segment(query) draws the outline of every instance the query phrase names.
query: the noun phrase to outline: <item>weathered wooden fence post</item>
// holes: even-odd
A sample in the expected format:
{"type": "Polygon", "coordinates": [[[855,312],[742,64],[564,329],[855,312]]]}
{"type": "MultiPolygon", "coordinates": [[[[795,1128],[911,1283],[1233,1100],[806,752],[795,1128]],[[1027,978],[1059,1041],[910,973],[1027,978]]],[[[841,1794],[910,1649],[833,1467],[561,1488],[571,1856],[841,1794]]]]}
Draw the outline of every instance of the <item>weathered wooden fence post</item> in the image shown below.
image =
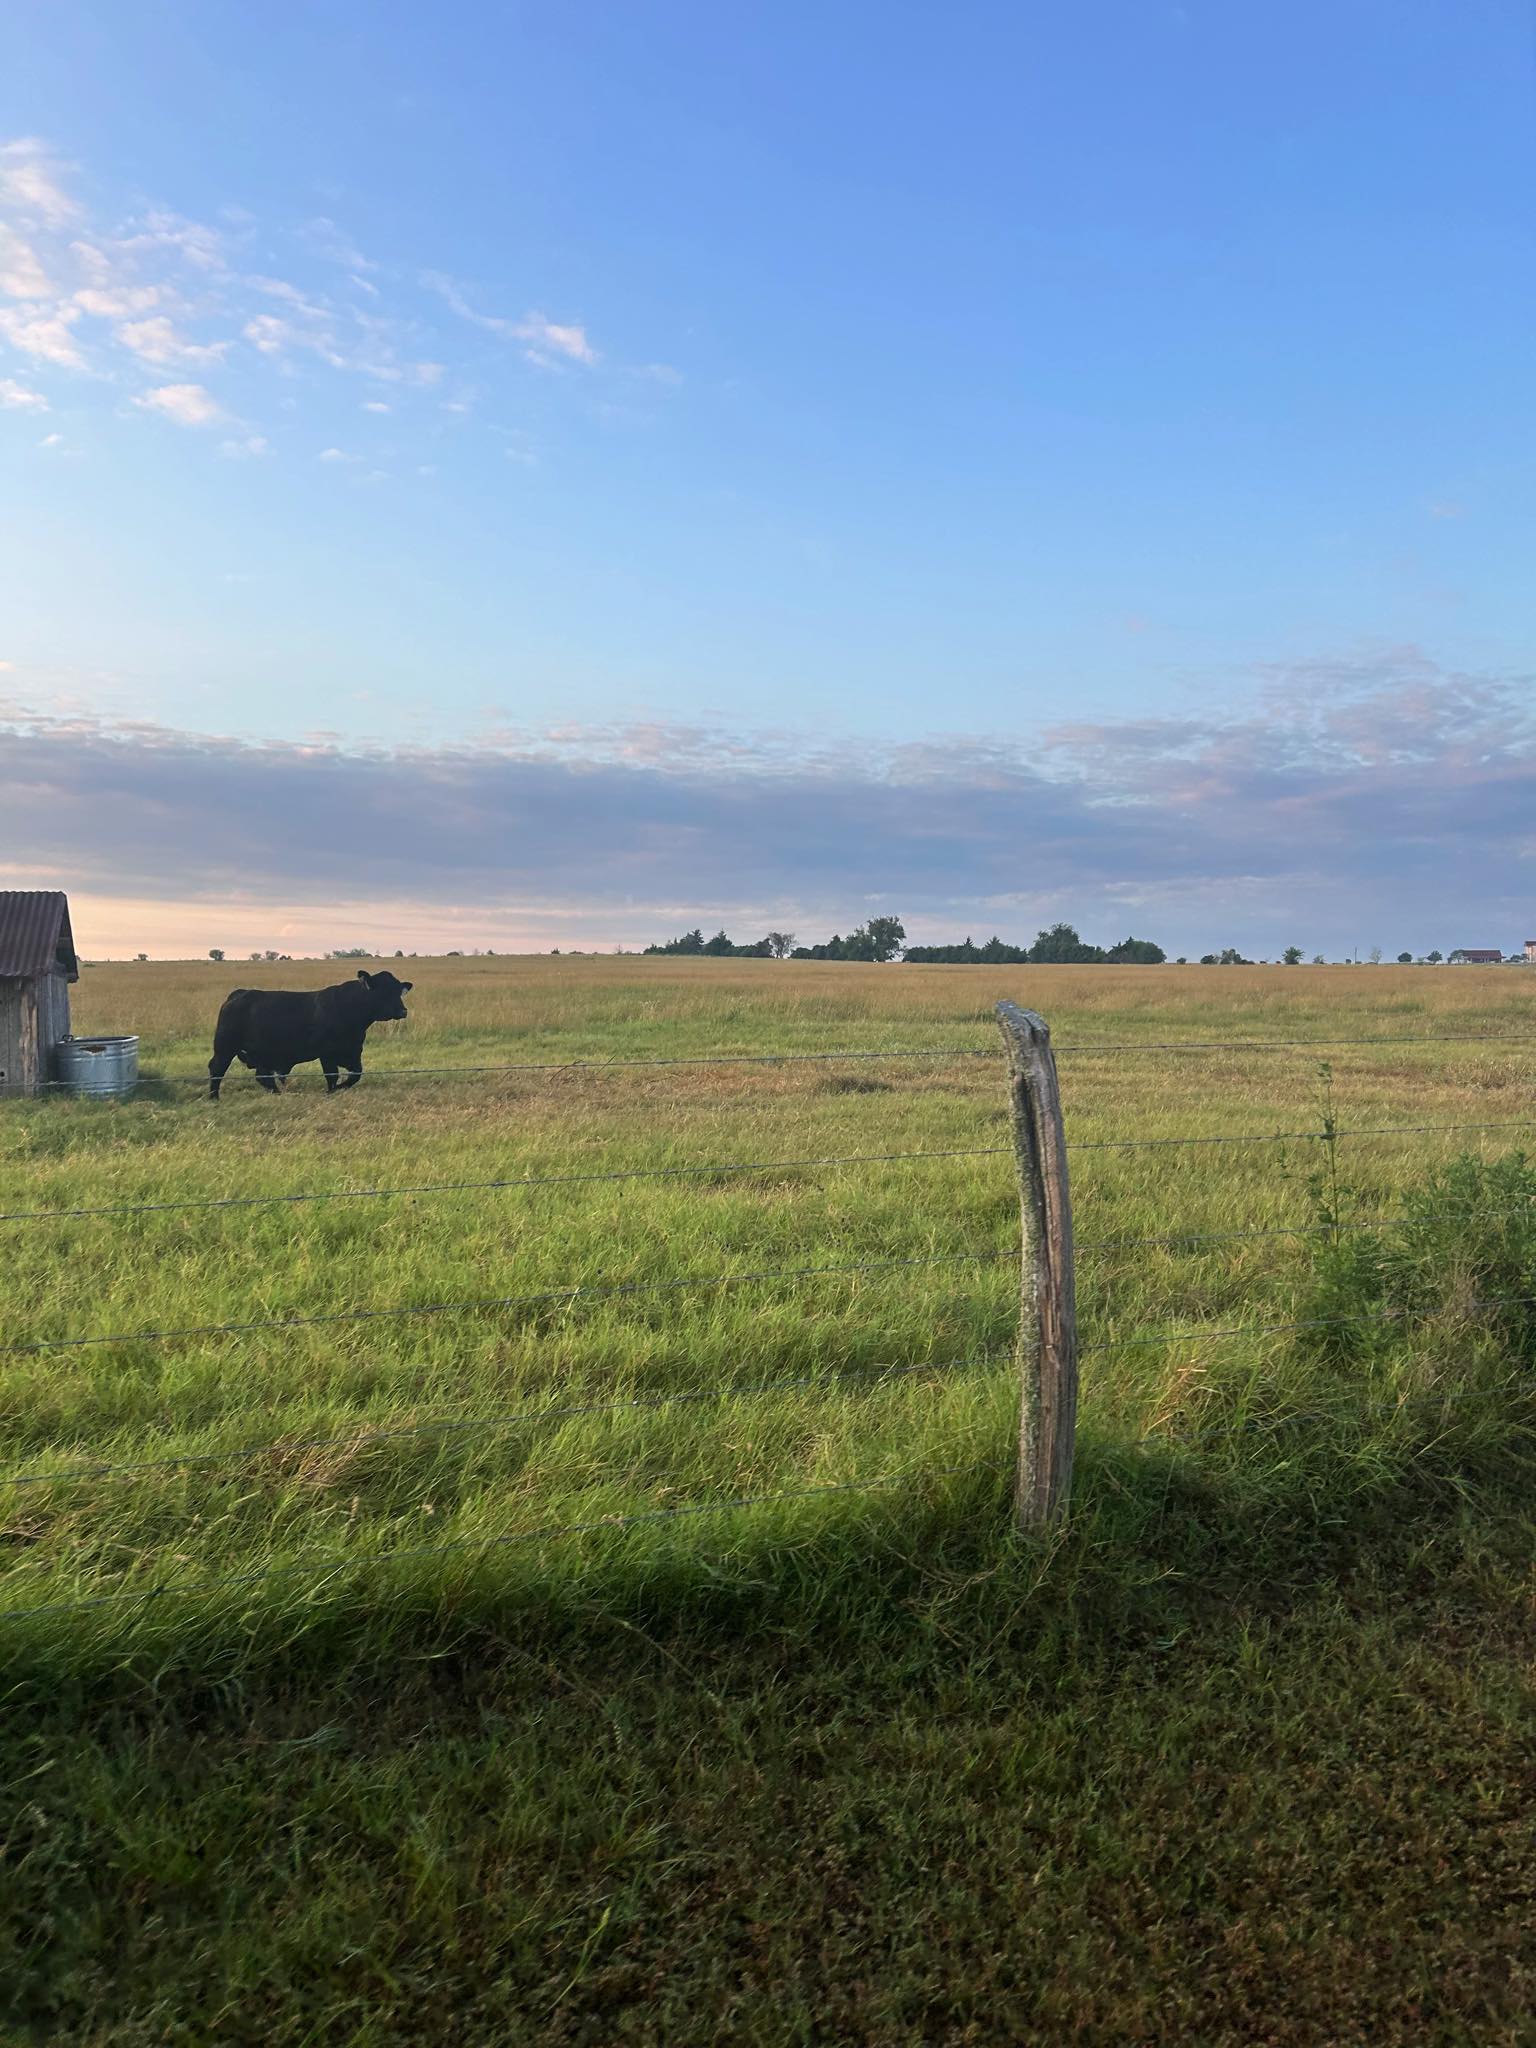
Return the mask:
{"type": "Polygon", "coordinates": [[[1044,1524],[1066,1507],[1073,1465],[1078,1369],[1072,1215],[1063,1122],[1056,1068],[1047,1023],[1037,1014],[1002,1001],[996,1011],[1007,1049],[1011,1115],[1021,1196],[1023,1255],[1018,1355],[1021,1377],[1020,1445],[1016,1487],[1016,1514],[1020,1529],[1044,1524]]]}

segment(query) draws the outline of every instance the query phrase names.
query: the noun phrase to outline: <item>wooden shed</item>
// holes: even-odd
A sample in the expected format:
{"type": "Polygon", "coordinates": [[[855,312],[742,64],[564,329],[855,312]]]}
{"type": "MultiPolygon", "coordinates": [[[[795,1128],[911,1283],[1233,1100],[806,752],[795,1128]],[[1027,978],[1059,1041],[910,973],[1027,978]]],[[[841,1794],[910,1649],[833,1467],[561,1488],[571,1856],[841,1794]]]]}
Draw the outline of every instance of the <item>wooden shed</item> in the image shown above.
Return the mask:
{"type": "Polygon", "coordinates": [[[70,1035],[69,985],[80,978],[67,900],[63,891],[0,891],[0,1093],[34,1093],[50,1079],[57,1046],[70,1035]]]}

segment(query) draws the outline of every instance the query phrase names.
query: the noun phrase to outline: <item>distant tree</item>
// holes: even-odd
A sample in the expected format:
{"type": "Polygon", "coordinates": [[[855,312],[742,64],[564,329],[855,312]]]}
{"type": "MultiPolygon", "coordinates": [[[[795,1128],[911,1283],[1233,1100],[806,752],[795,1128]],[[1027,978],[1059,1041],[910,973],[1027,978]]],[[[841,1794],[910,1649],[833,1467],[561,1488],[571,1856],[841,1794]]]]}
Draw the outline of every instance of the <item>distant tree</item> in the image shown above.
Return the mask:
{"type": "Polygon", "coordinates": [[[1178,956],[1174,964],[1182,965],[1187,964],[1186,956],[1178,956]]]}
{"type": "MultiPolygon", "coordinates": [[[[1236,947],[1225,947],[1219,955],[1209,956],[1209,964],[1232,965],[1244,965],[1253,964],[1236,947]]],[[[1204,959],[1201,964],[1208,964],[1204,959]]]]}
{"type": "Polygon", "coordinates": [[[728,956],[736,950],[723,927],[701,948],[705,955],[716,957],[728,956]]]}
{"type": "Polygon", "coordinates": [[[249,957],[252,962],[259,962],[262,958],[261,951],[257,950],[251,952],[249,957]]]}
{"type": "Polygon", "coordinates": [[[902,920],[893,916],[873,917],[853,935],[868,943],[870,958],[879,963],[886,963],[899,957],[905,944],[906,934],[902,920]]]}
{"type": "Polygon", "coordinates": [[[333,949],[325,957],[335,960],[362,959],[374,957],[371,949],[361,945],[333,949]]]}
{"type": "Polygon", "coordinates": [[[1441,964],[1443,956],[1439,949],[1432,949],[1426,956],[1426,961],[1430,964],[1441,964]]]}
{"type": "Polygon", "coordinates": [[[1030,959],[1029,949],[1006,942],[995,934],[979,947],[970,936],[958,944],[907,947],[904,958],[908,964],[1024,964],[1030,959]]]}
{"type": "Polygon", "coordinates": [[[1075,928],[1068,923],[1060,922],[1041,932],[1029,950],[1030,961],[1035,964],[1062,964],[1096,962],[1104,959],[1102,950],[1085,943],[1075,928]]]}
{"type": "Polygon", "coordinates": [[[1286,948],[1282,955],[1282,963],[1288,966],[1293,966],[1300,963],[1302,959],[1302,950],[1294,945],[1286,948]]]}
{"type": "Polygon", "coordinates": [[[1369,951],[1368,958],[1369,964],[1380,964],[1382,957],[1382,950],[1379,945],[1372,947],[1369,951]]]}
{"type": "Polygon", "coordinates": [[[905,940],[905,932],[900,920],[895,918],[875,918],[851,932],[846,939],[835,932],[829,941],[811,946],[794,946],[788,957],[803,960],[890,961],[898,956],[905,940]]]}
{"type": "Polygon", "coordinates": [[[767,934],[766,942],[771,957],[780,961],[790,956],[796,944],[796,936],[792,933],[773,931],[767,934]]]}
{"type": "Polygon", "coordinates": [[[1398,954],[1397,958],[1398,964],[1412,964],[1413,957],[1410,952],[1405,951],[1398,954]]]}
{"type": "Polygon", "coordinates": [[[148,956],[146,952],[141,952],[136,955],[137,962],[147,962],[148,956]]]}
{"type": "Polygon", "coordinates": [[[216,948],[210,948],[208,956],[211,961],[217,963],[222,963],[225,958],[225,954],[224,949],[215,947],[216,948]]]}
{"type": "Polygon", "coordinates": [[[1163,964],[1167,958],[1164,950],[1153,941],[1128,937],[1109,949],[1105,957],[1112,964],[1163,964]]]}
{"type": "Polygon", "coordinates": [[[1326,964],[1323,954],[1318,953],[1313,956],[1312,964],[1321,965],[1326,964]]]}
{"type": "Polygon", "coordinates": [[[704,954],[706,947],[701,928],[697,927],[679,937],[658,945],[654,944],[644,949],[649,954],[694,956],[704,954]]]}
{"type": "Polygon", "coordinates": [[[1212,965],[1217,964],[1217,956],[1212,953],[1208,953],[1200,957],[1199,965],[1212,965]]]}

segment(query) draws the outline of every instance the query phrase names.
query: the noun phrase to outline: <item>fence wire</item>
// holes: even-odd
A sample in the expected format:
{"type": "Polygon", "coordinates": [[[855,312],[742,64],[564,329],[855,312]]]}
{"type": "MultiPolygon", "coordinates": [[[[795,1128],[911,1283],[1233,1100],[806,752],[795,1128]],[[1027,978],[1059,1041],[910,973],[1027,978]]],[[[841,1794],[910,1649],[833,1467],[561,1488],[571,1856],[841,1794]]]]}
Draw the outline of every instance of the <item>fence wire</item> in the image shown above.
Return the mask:
{"type": "Polygon", "coordinates": [[[1458,1132],[1536,1129],[1536,1120],[1502,1120],[1498,1121],[1467,1121],[1402,1126],[1381,1125],[1285,1132],[1174,1136],[1157,1138],[1092,1140],[1068,1142],[1067,1151],[1118,1151],[1274,1143],[1329,1143],[1340,1140],[1458,1132]]]}
{"type": "MultiPolygon", "coordinates": [[[[923,1148],[747,1161],[734,1161],[418,1183],[203,1197],[0,1212],[0,1223],[46,1223],[120,1216],[230,1210],[481,1192],[502,1192],[548,1187],[749,1175],[777,1171],[806,1171],[862,1165],[1010,1156],[1015,1148],[1011,1145],[923,1148]]],[[[1301,1131],[1172,1136],[1140,1139],[1077,1140],[1066,1144],[1068,1153],[1283,1143],[1323,1143],[1428,1134],[1536,1130],[1536,1120],[1516,1119],[1407,1125],[1378,1125],[1301,1131]]]]}
{"type": "Polygon", "coordinates": [[[486,1313],[651,1292],[709,1289],[778,1280],[847,1276],[912,1268],[986,1262],[1019,1257],[1017,1245],[990,1251],[973,1250],[834,1265],[768,1269],[666,1279],[584,1284],[517,1295],[384,1307],[367,1307],[313,1314],[39,1340],[0,1345],[0,1355],[20,1355],[104,1345],[155,1342],[370,1321],[478,1312],[486,1313]]]}
{"type": "MultiPolygon", "coordinates": [[[[1401,1309],[1253,1324],[1186,1328],[1169,1331],[1144,1332],[1122,1338],[1111,1338],[1080,1346],[1079,1356],[1098,1355],[1146,1346],[1193,1344],[1211,1341],[1294,1333],[1312,1330],[1387,1322],[1409,1325],[1429,1320],[1427,1313],[1401,1309]]],[[[1493,1297],[1463,1304],[1468,1313],[1480,1313],[1495,1309],[1536,1305],[1536,1295],[1493,1297]]]]}
{"type": "Polygon", "coordinates": [[[112,1216],[288,1205],[470,1192],[493,1192],[532,1188],[712,1176],[732,1176],[784,1170],[800,1170],[937,1159],[977,1158],[1012,1152],[1012,1146],[920,1149],[756,1161],[705,1163],[560,1174],[548,1174],[441,1182],[197,1198],[24,1211],[0,1212],[0,1223],[57,1221],[112,1216]]]}
{"type": "MultiPolygon", "coordinates": [[[[706,1067],[773,1067],[844,1062],[1000,1058],[999,1046],[878,1048],[858,1047],[813,1051],[779,1051],[753,1054],[725,1053],[638,1058],[583,1057],[560,1061],[444,1065],[425,1067],[387,1065],[368,1068],[367,1079],[482,1077],[524,1074],[590,1074],[706,1067]]],[[[1204,1041],[1198,1040],[1064,1041],[1052,1047],[1056,1055],[1238,1053],[1376,1047],[1399,1048],[1444,1044],[1536,1046],[1536,1034],[1469,1032],[1374,1034],[1313,1038],[1262,1038],[1204,1041]]],[[[209,1087],[207,1073],[141,1076],[139,1087],[209,1087]]],[[[70,1082],[44,1081],[36,1089],[0,1088],[0,1095],[72,1090],[70,1082]]],[[[259,1085],[254,1074],[225,1076],[224,1087],[259,1085]]]]}

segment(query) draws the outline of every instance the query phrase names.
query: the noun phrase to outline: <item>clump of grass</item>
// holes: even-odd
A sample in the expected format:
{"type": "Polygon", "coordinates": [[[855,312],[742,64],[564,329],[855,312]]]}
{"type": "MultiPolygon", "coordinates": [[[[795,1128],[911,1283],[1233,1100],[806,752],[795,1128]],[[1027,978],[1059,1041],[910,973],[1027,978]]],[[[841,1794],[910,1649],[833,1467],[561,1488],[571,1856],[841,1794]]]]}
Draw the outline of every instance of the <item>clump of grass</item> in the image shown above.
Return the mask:
{"type": "Polygon", "coordinates": [[[1365,1363],[1428,1347],[1446,1355],[1455,1345],[1526,1367],[1536,1360],[1536,1165],[1520,1152],[1491,1160],[1465,1154],[1402,1188],[1395,1217],[1387,1227],[1350,1229],[1334,1182],[1319,1212],[1329,1231],[1316,1250],[1300,1314],[1318,1325],[1305,1333],[1306,1347],[1316,1356],[1340,1363],[1365,1363]]]}

